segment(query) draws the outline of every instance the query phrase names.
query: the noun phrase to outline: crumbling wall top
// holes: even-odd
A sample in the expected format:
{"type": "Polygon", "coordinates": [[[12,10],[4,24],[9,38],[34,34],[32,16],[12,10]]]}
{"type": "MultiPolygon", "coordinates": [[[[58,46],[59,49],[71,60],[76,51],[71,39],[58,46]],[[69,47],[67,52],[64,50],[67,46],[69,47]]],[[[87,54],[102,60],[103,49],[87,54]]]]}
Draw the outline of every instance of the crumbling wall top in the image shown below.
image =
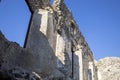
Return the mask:
{"type": "Polygon", "coordinates": [[[43,8],[44,9],[46,7],[50,6],[50,0],[26,0],[27,3],[29,7],[31,12],[33,12],[37,9],[39,9],[43,8]]]}

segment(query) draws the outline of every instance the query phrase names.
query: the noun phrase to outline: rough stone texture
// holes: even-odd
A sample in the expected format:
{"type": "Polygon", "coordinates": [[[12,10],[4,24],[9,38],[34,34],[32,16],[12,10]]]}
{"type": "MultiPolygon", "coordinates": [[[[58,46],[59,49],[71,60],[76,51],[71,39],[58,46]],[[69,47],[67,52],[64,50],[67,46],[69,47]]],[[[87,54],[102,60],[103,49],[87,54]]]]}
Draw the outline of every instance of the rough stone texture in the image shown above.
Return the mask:
{"type": "MultiPolygon", "coordinates": [[[[25,48],[31,50],[32,53],[33,51],[35,55],[40,55],[39,58],[39,64],[41,64],[40,69],[38,72],[39,73],[46,74],[46,75],[52,77],[50,76],[54,76],[52,75],[53,73],[55,78],[55,76],[54,70],[56,69],[57,72],[60,72],[56,74],[58,74],[62,77],[63,77],[63,74],[61,72],[57,71],[56,67],[56,57],[54,53],[55,51],[55,40],[54,36],[55,38],[54,30],[52,22],[53,20],[51,16],[52,16],[51,12],[46,10],[40,9],[38,10],[36,10],[33,15],[30,25],[30,27],[27,39],[25,46],[25,48]]],[[[56,75],[57,78],[58,76],[58,75],[56,75]]],[[[43,76],[45,77],[47,76],[43,76]]]]}
{"type": "Polygon", "coordinates": [[[19,67],[13,67],[15,68],[4,69],[0,69],[0,80],[43,80],[38,74],[34,72],[30,72],[23,69],[19,67]]]}
{"type": "MultiPolygon", "coordinates": [[[[30,8],[30,9],[34,7],[34,9],[32,19],[30,23],[30,28],[28,34],[28,38],[26,39],[26,43],[25,48],[29,49],[37,54],[40,54],[41,56],[41,61],[43,60],[42,56],[49,56],[54,54],[56,57],[56,59],[54,59],[55,65],[57,70],[61,71],[61,73],[65,76],[66,80],[68,79],[81,80],[87,80],[90,78],[85,76],[88,76],[92,77],[93,80],[97,80],[97,78],[95,73],[96,71],[94,67],[95,67],[93,54],[92,53],[88,45],[83,36],[79,30],[77,25],[71,13],[67,7],[64,2],[64,0],[54,0],[53,5],[48,5],[43,4],[39,6],[45,6],[44,8],[40,7],[35,7],[39,5],[40,4],[33,4],[38,1],[32,2],[34,1],[27,0],[28,4],[30,8]],[[46,48],[46,46],[44,46],[44,37],[48,42],[46,43],[50,45],[46,48]],[[49,55],[47,51],[44,51],[50,49],[48,48],[52,49],[52,53],[51,51],[49,55]],[[88,71],[88,70],[92,72],[89,72],[93,75],[90,75],[88,71]],[[38,35],[43,34],[44,36],[45,37],[38,35]],[[40,52],[42,51],[43,49],[43,52],[40,52]],[[42,54],[44,52],[45,54],[42,54]],[[49,6],[49,8],[47,7],[49,6]],[[90,64],[91,63],[93,64],[90,64]]],[[[46,62],[43,63],[46,64],[46,62]]],[[[49,60],[48,58],[47,60],[49,60]]]]}
{"type": "Polygon", "coordinates": [[[94,61],[94,57],[85,39],[79,30],[79,29],[76,23],[72,14],[67,7],[64,2],[64,0],[54,0],[53,5],[50,5],[49,0],[26,0],[30,9],[32,13],[30,24],[25,42],[25,48],[22,48],[17,44],[6,40],[3,35],[0,35],[0,41],[1,39],[0,46],[0,60],[1,68],[6,68],[4,69],[9,70],[8,66],[12,69],[16,67],[19,67],[27,71],[34,72],[38,75],[44,80],[88,80],[92,79],[93,80],[97,80],[96,67],[94,61]]]}
{"type": "MultiPolygon", "coordinates": [[[[48,27],[46,27],[48,23],[46,22],[50,19],[47,17],[51,14],[47,11],[43,10],[37,10],[33,15],[32,21],[30,27],[31,25],[29,33],[27,40],[26,49],[27,49],[31,50],[34,54],[35,55],[39,56],[39,64],[41,64],[42,65],[39,70],[39,72],[43,72],[41,73],[45,72],[50,73],[56,66],[56,59],[53,49],[53,44],[51,44],[52,42],[53,41],[51,40],[55,38],[50,38],[51,37],[50,32],[51,32],[52,35],[52,31],[50,31],[49,34],[50,36],[47,37],[48,33],[46,32],[49,30],[48,27]],[[49,43],[50,41],[51,43],[49,43]]],[[[52,26],[51,29],[52,30],[52,26]]]]}
{"type": "Polygon", "coordinates": [[[89,77],[85,77],[89,75],[88,72],[89,68],[91,70],[92,76],[91,74],[92,80],[97,80],[97,77],[95,73],[96,71],[94,67],[95,67],[93,54],[92,53],[88,45],[83,36],[79,30],[77,25],[71,13],[66,6],[64,2],[64,0],[54,0],[54,1],[53,5],[52,5],[56,15],[56,19],[55,17],[57,23],[56,26],[57,24],[56,30],[57,28],[57,38],[56,53],[60,59],[58,60],[60,60],[59,65],[63,64],[63,66],[65,69],[67,73],[66,75],[72,77],[73,79],[80,80],[88,80],[89,77]],[[92,65],[89,64],[91,61],[92,65]],[[59,50],[59,47],[63,47],[61,48],[59,50]],[[92,67],[89,67],[90,66],[92,67]]]}
{"type": "Polygon", "coordinates": [[[120,58],[114,57],[108,57],[101,59],[96,63],[98,70],[98,80],[120,80],[120,58]]]}
{"type": "MultiPolygon", "coordinates": [[[[50,61],[49,56],[44,57],[43,55],[44,60],[43,58],[41,62],[40,61],[41,58],[39,57],[42,55],[37,54],[36,55],[34,51],[33,54],[31,50],[24,49],[20,47],[17,43],[11,42],[10,42],[6,39],[5,38],[0,31],[0,67],[6,69],[17,67],[17,66],[22,68],[23,69],[24,69],[31,72],[35,72],[44,78],[47,77],[47,79],[55,77],[59,75],[61,75],[62,77],[62,73],[60,73],[60,72],[56,70],[54,65],[55,65],[53,58],[50,61]],[[56,75],[55,73],[53,74],[50,72],[56,72],[58,75],[56,75]]],[[[50,55],[50,52],[49,53],[50,55]]]]}
{"type": "Polygon", "coordinates": [[[36,76],[35,78],[35,74],[31,73],[34,71],[36,71],[37,67],[36,68],[37,64],[39,69],[40,64],[38,64],[38,60],[36,55],[34,55],[29,51],[20,47],[17,43],[13,42],[10,42],[6,39],[5,38],[1,32],[0,33],[0,80],[23,80],[27,79],[28,80],[32,79],[36,80],[40,80],[40,78],[36,76]]]}
{"type": "Polygon", "coordinates": [[[50,6],[50,1],[48,0],[26,0],[26,1],[28,4],[31,11],[33,12],[38,9],[42,9],[50,6]]]}

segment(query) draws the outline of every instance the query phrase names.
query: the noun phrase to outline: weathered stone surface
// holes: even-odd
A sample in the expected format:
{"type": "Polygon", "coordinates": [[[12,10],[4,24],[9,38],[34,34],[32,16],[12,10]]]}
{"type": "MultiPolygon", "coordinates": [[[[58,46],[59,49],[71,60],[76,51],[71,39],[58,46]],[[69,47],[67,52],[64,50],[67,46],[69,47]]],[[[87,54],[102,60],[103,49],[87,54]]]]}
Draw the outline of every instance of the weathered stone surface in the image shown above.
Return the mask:
{"type": "Polygon", "coordinates": [[[50,6],[50,0],[26,0],[26,1],[28,4],[31,11],[33,12],[38,9],[43,9],[49,6],[50,6]]]}
{"type": "MultiPolygon", "coordinates": [[[[53,71],[53,69],[56,67],[56,58],[54,53],[54,51],[52,47],[53,44],[50,44],[49,41],[52,42],[52,40],[51,40],[52,38],[50,38],[50,36],[48,36],[49,38],[47,38],[47,35],[48,34],[47,31],[48,31],[48,27],[46,27],[48,25],[47,22],[49,19],[48,19],[49,14],[52,14],[47,11],[44,10],[38,10],[33,15],[32,21],[30,26],[30,31],[29,31],[29,34],[27,39],[27,43],[26,43],[26,49],[28,49],[31,50],[31,52],[33,52],[34,53],[34,55],[38,56],[39,62],[38,63],[41,64],[42,66],[40,67],[39,72],[42,72],[43,73],[43,72],[48,72],[46,74],[50,73],[51,71],[53,71]],[[43,19],[41,20],[41,19],[43,19]],[[49,39],[50,38],[50,40],[49,39]],[[51,65],[52,64],[52,65],[51,65]]],[[[53,39],[55,39],[53,38],[53,39]]],[[[50,33],[50,32],[49,32],[50,33]]],[[[50,34],[49,34],[50,35],[50,34]]]]}
{"type": "MultiPolygon", "coordinates": [[[[50,47],[52,49],[55,56],[56,56],[55,63],[56,68],[62,72],[66,78],[66,79],[70,79],[80,80],[78,79],[84,80],[88,80],[88,77],[85,77],[89,75],[88,70],[89,68],[91,72],[89,72],[93,74],[89,76],[92,77],[93,80],[97,80],[97,78],[93,76],[97,75],[95,73],[94,67],[95,67],[93,55],[88,45],[80,31],[71,13],[67,7],[64,2],[64,0],[54,0],[52,7],[50,4],[49,9],[45,9],[48,7],[46,6],[43,8],[39,7],[35,9],[37,10],[33,12],[32,20],[30,24],[30,28],[28,33],[28,37],[26,41],[26,48],[27,48],[37,53],[42,55],[40,56],[46,56],[41,52],[43,48],[44,51],[43,52],[47,54],[49,52],[45,51],[46,49],[47,51],[50,47]],[[50,45],[46,48],[43,43],[45,42],[44,39],[41,39],[40,33],[41,34],[45,35],[41,38],[45,38],[49,41],[46,43],[50,45]],[[92,65],[88,63],[92,62],[92,65]]],[[[33,1],[28,1],[32,3],[32,6],[35,6],[34,5],[33,1]]],[[[50,53],[50,55],[54,55],[52,54],[50,53]]],[[[41,57],[41,61],[43,58],[41,57]]],[[[29,2],[28,5],[30,5],[29,2]]],[[[30,8],[32,8],[31,5],[30,8]]]]}
{"type": "Polygon", "coordinates": [[[4,69],[0,69],[0,80],[43,80],[38,74],[34,72],[30,72],[23,69],[19,67],[13,67],[15,68],[4,69]]]}
{"type": "Polygon", "coordinates": [[[92,53],[88,45],[83,36],[79,30],[77,25],[71,13],[67,7],[64,2],[64,0],[54,0],[54,1],[53,5],[52,5],[56,15],[56,22],[57,28],[56,26],[57,32],[57,37],[56,44],[57,42],[56,49],[56,54],[59,59],[58,60],[58,66],[63,66],[60,68],[64,67],[65,71],[67,72],[66,76],[71,76],[73,79],[80,80],[78,79],[83,80],[88,80],[88,77],[85,77],[89,75],[88,70],[89,69],[91,70],[92,76],[91,74],[92,80],[97,80],[97,77],[93,77],[97,75],[96,74],[94,68],[95,67],[93,54],[92,53]],[[93,64],[91,65],[88,63],[92,62],[93,64]],[[69,55],[68,56],[68,57],[65,56],[69,55]]]}
{"type": "MultiPolygon", "coordinates": [[[[44,53],[42,54],[44,54],[42,57],[41,54],[37,54],[34,52],[30,52],[31,50],[24,49],[20,47],[17,43],[7,41],[1,33],[0,34],[0,62],[1,68],[7,68],[5,69],[11,68],[17,66],[19,66],[24,69],[29,71],[33,71],[37,73],[43,77],[48,76],[48,74],[52,74],[51,73],[55,67],[54,57],[51,57],[52,55],[53,54],[49,55],[50,53],[50,51],[48,51],[50,49],[48,49],[42,52],[44,53]],[[45,55],[45,51],[47,51],[49,52],[45,55]]],[[[44,43],[48,43],[47,42],[43,43],[46,45],[45,46],[49,45],[44,43]]],[[[43,34],[40,35],[43,36],[43,34]]],[[[45,38],[41,38],[43,39],[45,38]]],[[[42,40],[44,41],[46,40],[42,40]]]]}
{"type": "Polygon", "coordinates": [[[96,69],[96,67],[94,63],[94,58],[92,52],[89,47],[85,39],[79,30],[79,29],[71,13],[67,7],[64,2],[64,0],[54,0],[52,7],[49,2],[49,0],[26,0],[30,9],[32,12],[31,20],[30,25],[28,30],[24,48],[22,48],[16,43],[7,41],[2,34],[1,36],[0,34],[0,41],[1,39],[0,46],[0,60],[1,68],[4,68],[5,70],[14,69],[15,67],[19,67],[27,71],[34,72],[40,76],[41,76],[43,80],[88,80],[92,79],[93,80],[97,80],[96,69]]]}
{"type": "Polygon", "coordinates": [[[98,80],[120,80],[120,58],[114,57],[108,57],[101,59],[96,63],[98,70],[98,80]]]}

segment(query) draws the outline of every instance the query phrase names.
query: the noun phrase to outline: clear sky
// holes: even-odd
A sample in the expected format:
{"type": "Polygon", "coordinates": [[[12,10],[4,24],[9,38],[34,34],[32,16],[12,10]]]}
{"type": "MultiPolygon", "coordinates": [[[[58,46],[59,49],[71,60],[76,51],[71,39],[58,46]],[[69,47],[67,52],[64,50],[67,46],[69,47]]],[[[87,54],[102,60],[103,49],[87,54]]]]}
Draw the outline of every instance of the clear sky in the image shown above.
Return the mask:
{"type": "MultiPolygon", "coordinates": [[[[109,56],[113,56],[120,57],[120,0],[65,0],[66,3],[70,10],[71,10],[76,21],[79,26],[80,31],[82,32],[92,51],[94,55],[95,59],[99,60],[97,59],[103,58],[109,56]]],[[[23,46],[28,25],[31,13],[30,12],[27,5],[24,0],[1,0],[0,5],[0,29],[4,34],[7,38],[8,40],[17,42],[22,46],[23,46]]]]}

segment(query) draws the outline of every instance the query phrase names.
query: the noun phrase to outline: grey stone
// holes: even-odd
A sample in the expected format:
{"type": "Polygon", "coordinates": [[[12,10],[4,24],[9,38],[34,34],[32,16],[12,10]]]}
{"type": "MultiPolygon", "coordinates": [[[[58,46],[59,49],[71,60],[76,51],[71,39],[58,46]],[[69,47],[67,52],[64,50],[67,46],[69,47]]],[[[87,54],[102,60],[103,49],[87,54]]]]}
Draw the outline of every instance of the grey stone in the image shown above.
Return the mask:
{"type": "Polygon", "coordinates": [[[13,67],[15,68],[4,69],[0,69],[0,80],[41,80],[43,79],[39,76],[38,75],[37,73],[33,72],[33,73],[25,70],[19,67],[13,67]]]}
{"type": "Polygon", "coordinates": [[[26,1],[28,4],[31,11],[32,12],[33,12],[38,9],[42,9],[47,7],[50,6],[50,1],[48,0],[26,0],[26,1]]]}
{"type": "Polygon", "coordinates": [[[94,62],[94,57],[92,52],[89,47],[89,46],[84,37],[80,31],[77,24],[74,19],[74,18],[64,2],[64,0],[54,0],[53,5],[50,5],[50,1],[48,0],[26,0],[27,3],[32,13],[30,25],[28,30],[24,48],[21,48],[17,43],[8,41],[8,40],[4,38],[4,37],[0,32],[0,64],[1,68],[6,70],[13,69],[17,67],[19,67],[25,70],[30,72],[34,72],[34,74],[39,76],[44,80],[87,80],[91,79],[93,80],[97,80],[97,68],[94,62]]]}
{"type": "MultiPolygon", "coordinates": [[[[44,75],[44,77],[51,73],[55,67],[54,61],[53,59],[55,58],[50,56],[52,55],[48,56],[50,55],[45,55],[43,52],[44,56],[39,55],[41,54],[36,54],[34,51],[33,54],[31,50],[21,48],[17,43],[7,41],[1,33],[0,34],[0,56],[1,54],[0,58],[0,62],[1,68],[5,68],[6,69],[11,68],[17,66],[19,66],[24,69],[29,71],[33,71],[37,73],[43,77],[44,75]]],[[[48,54],[50,54],[50,51],[48,51],[48,54]]],[[[43,41],[45,41],[44,39],[43,41]]]]}
{"type": "Polygon", "coordinates": [[[39,10],[37,11],[33,14],[32,22],[31,22],[29,34],[27,40],[26,46],[25,48],[30,50],[33,54],[34,55],[38,56],[36,57],[38,58],[35,58],[39,60],[36,62],[40,63],[36,65],[42,64],[40,65],[42,66],[38,66],[36,69],[36,70],[37,72],[47,74],[47,75],[51,73],[56,66],[56,59],[53,48],[51,44],[50,42],[49,44],[49,40],[51,43],[52,41],[50,37],[52,37],[50,36],[47,37],[47,33],[48,35],[47,30],[49,29],[45,26],[49,25],[47,24],[49,12],[44,10],[39,10]],[[38,68],[40,69],[37,70],[37,68],[38,68]],[[42,21],[41,19],[42,17],[42,21]],[[50,40],[48,39],[50,38],[50,40]]]}

